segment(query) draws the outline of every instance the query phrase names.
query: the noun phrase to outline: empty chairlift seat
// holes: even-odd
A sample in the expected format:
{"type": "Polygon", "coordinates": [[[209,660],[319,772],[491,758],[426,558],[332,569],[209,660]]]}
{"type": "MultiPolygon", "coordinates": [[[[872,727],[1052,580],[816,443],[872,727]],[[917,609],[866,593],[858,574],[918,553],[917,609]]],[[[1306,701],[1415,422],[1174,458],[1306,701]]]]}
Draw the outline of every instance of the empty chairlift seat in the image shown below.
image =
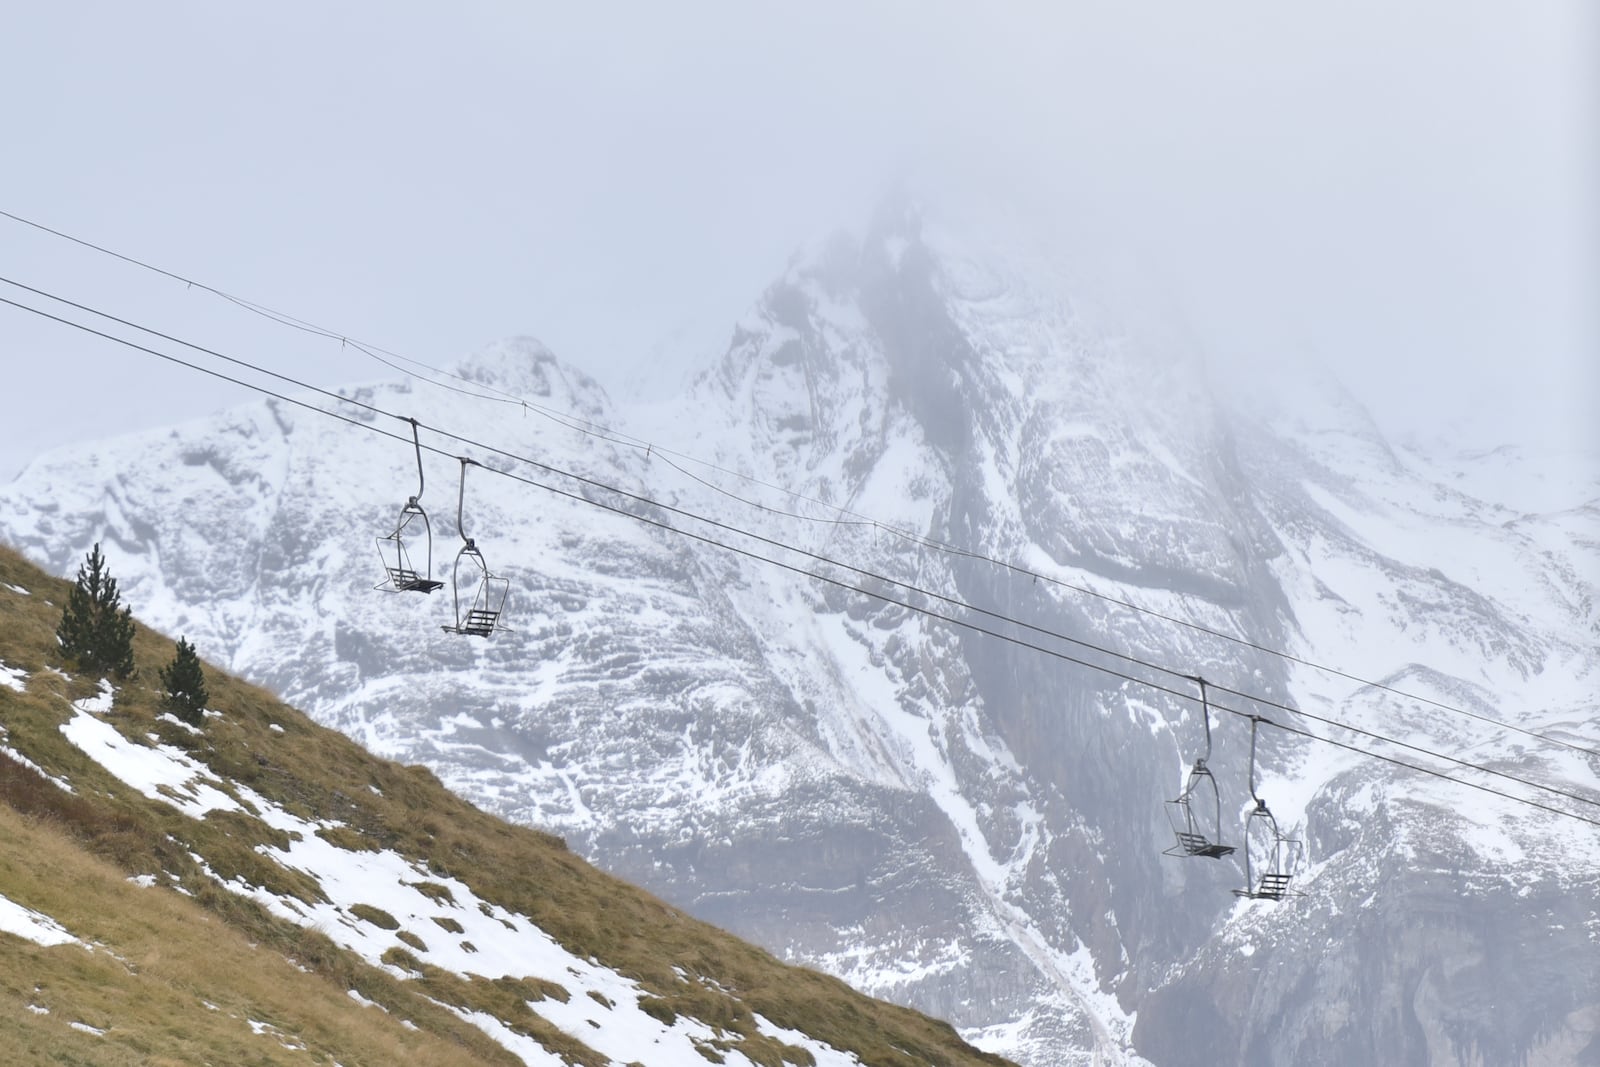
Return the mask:
{"type": "Polygon", "coordinates": [[[1200,688],[1203,719],[1205,726],[1205,751],[1194,763],[1179,797],[1166,803],[1168,816],[1177,842],[1165,851],[1165,855],[1221,858],[1235,852],[1235,847],[1221,842],[1220,796],[1215,779],[1208,767],[1211,751],[1211,738],[1206,683],[1203,678],[1194,677],[1200,688]]]}
{"type": "Polygon", "coordinates": [[[466,534],[464,526],[464,488],[467,467],[476,463],[464,457],[458,457],[461,464],[461,478],[458,499],[458,532],[464,544],[457,554],[452,572],[454,624],[440,627],[444,632],[486,638],[507,628],[502,623],[504,608],[509,592],[509,580],[492,573],[474,539],[466,534]]]}
{"type": "Polygon", "coordinates": [[[443,582],[431,578],[431,529],[427,515],[419,502],[425,488],[417,420],[406,418],[412,427],[419,482],[418,493],[408,499],[392,532],[377,539],[377,546],[385,572],[385,578],[374,588],[429,593],[442,587],[443,582]],[[411,547],[420,547],[424,566],[420,571],[412,564],[411,547]]]}

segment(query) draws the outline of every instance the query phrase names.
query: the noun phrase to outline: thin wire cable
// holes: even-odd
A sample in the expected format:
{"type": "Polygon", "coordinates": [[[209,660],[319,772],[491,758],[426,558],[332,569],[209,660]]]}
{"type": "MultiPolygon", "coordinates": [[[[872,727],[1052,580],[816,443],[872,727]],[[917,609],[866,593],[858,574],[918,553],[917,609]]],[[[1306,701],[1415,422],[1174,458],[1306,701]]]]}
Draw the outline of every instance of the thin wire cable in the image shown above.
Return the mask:
{"type": "MultiPolygon", "coordinates": [[[[532,410],[574,431],[605,439],[612,443],[659,453],[670,451],[596,423],[559,413],[519,396],[365,342],[276,309],[44,225],[0,209],[1,216],[211,294],[279,324],[351,347],[392,369],[435,386],[475,398],[509,404],[532,410]],[[421,377],[394,361],[398,360],[475,386],[468,389],[421,377]]],[[[864,518],[851,522],[823,519],[774,508],[737,496],[706,480],[698,478],[663,456],[664,461],[700,484],[764,511],[797,519],[846,525],[878,525],[874,520],[864,518]]],[[[7,279],[8,283],[95,314],[103,313],[7,279]]],[[[142,328],[109,315],[104,316],[138,329],[142,328]]],[[[838,510],[836,505],[814,502],[838,510]]]]}
{"type": "MultiPolygon", "coordinates": [[[[429,430],[446,438],[630,500],[647,507],[652,507],[825,564],[850,571],[865,579],[875,581],[1044,636],[1176,678],[1193,678],[1183,672],[1124,652],[1033,623],[867,569],[729,524],[497,447],[477,439],[429,425],[429,430]]],[[[1245,700],[1374,739],[1385,740],[1402,747],[1600,809],[1600,800],[1392,738],[1265,697],[1220,685],[1212,685],[1217,690],[1245,700]]],[[[0,276],[2,282],[189,348],[368,411],[406,421],[416,421],[371,404],[343,396],[245,360],[241,360],[0,276]]]]}
{"type": "MultiPolygon", "coordinates": [[[[1044,627],[872,571],[661,502],[441,428],[429,426],[432,433],[612,494],[786,551],[937,601],[1176,678],[1191,678],[1181,671],[1044,627]]],[[[1217,690],[1269,707],[1392,744],[1598,808],[1600,801],[1421,747],[1257,695],[1215,684],[1217,690]]],[[[215,351],[2,277],[0,281],[212,356],[364,410],[405,421],[414,421],[376,406],[316,387],[287,375],[215,351]]],[[[68,325],[78,325],[8,300],[4,302],[68,325]]]]}
{"type": "MultiPolygon", "coordinates": [[[[981,553],[907,531],[853,511],[671,449],[664,448],[598,424],[577,419],[592,429],[564,422],[569,428],[629,446],[670,454],[764,486],[872,524],[875,528],[923,547],[999,567],[1006,571],[1094,598],[1355,683],[1593,756],[1600,756],[1600,751],[1377,681],[1232,634],[981,553]]],[[[1,209],[0,216],[220,297],[244,309],[290,327],[353,347],[386,366],[438,387],[483,399],[496,400],[536,411],[559,423],[563,420],[548,409],[520,397],[380,347],[356,341],[349,336],[179,274],[1,209]],[[391,362],[391,358],[476,386],[472,391],[419,376],[391,362]]],[[[845,523],[768,508],[697,478],[700,483],[753,507],[807,521],[845,523]]]]}
{"type": "MultiPolygon", "coordinates": [[[[1117,677],[1178,698],[1193,701],[1197,699],[1192,693],[1176,689],[1096,663],[1069,655],[1063,652],[950,615],[873,590],[851,584],[833,576],[820,573],[703,535],[639,513],[509,472],[485,466],[485,470],[574,501],[581,502],[741,556],[915,612],[966,629],[1051,656],[1064,661],[1117,677]]],[[[352,418],[223,373],[60,317],[0,296],[0,302],[79,330],[151,355],[171,363],[191,369],[252,390],[313,412],[329,416],[345,423],[378,433],[393,440],[405,442],[405,437],[352,418]]],[[[1415,764],[1268,719],[1257,714],[1212,702],[1210,707],[1235,716],[1260,721],[1291,733],[1398,766],[1414,770],[1488,793],[1553,814],[1560,815],[1600,827],[1600,820],[1593,819],[1525,797],[1451,775],[1437,769],[1415,764]]],[[[1442,753],[1410,744],[1390,736],[1352,726],[1338,721],[1289,708],[1283,709],[1293,713],[1382,742],[1396,745],[1482,773],[1511,780],[1527,786],[1586,803],[1594,803],[1589,799],[1554,788],[1527,781],[1483,765],[1460,760],[1442,753]]],[[[1131,657],[1120,657],[1186,680],[1193,678],[1157,664],[1147,664],[1131,657]]],[[[443,433],[430,427],[434,432],[455,440],[473,444],[493,453],[506,454],[482,443],[443,433]]],[[[436,455],[460,459],[451,452],[430,445],[420,447],[436,455]]],[[[533,461],[523,460],[562,476],[573,477],[561,471],[533,461]]],[[[340,402],[353,403],[349,399],[311,387],[313,391],[318,391],[340,402]]],[[[241,363],[277,377],[282,376],[228,357],[222,357],[236,363],[241,363]]],[[[406,421],[403,417],[363,404],[358,405],[406,421]]],[[[821,557],[823,561],[847,570],[853,569],[847,565],[821,557]]],[[[644,499],[613,489],[620,495],[647,503],[644,499]]],[[[748,533],[716,523],[710,523],[737,533],[748,533]]],[[[794,551],[800,551],[779,542],[767,542],[794,551]]],[[[996,616],[1016,624],[1026,626],[1018,620],[996,616]]],[[[982,609],[962,604],[975,612],[984,613],[982,609]]],[[[687,513],[692,518],[700,517],[687,513]]]]}
{"type": "Polygon", "coordinates": [[[879,524],[872,520],[857,520],[823,519],[772,507],[750,499],[740,496],[695,475],[662,454],[661,461],[696,482],[745,505],[770,514],[807,521],[827,523],[833,525],[859,527],[875,527],[879,524]]]}
{"type": "MultiPolygon", "coordinates": [[[[826,564],[853,572],[862,577],[937,601],[1153,671],[1179,678],[1191,677],[1178,670],[1071,635],[972,604],[971,602],[909,583],[707,517],[471,438],[429,425],[431,431],[463,445],[476,447],[515,462],[531,465],[555,475],[740,536],[826,564]]],[[[415,421],[371,404],[317,387],[301,380],[210,349],[0,276],[2,282],[268,376],[376,414],[408,421],[415,421]]],[[[1378,734],[1255,694],[1215,684],[1217,690],[1261,705],[1376,739],[1378,734]]],[[[1506,772],[1488,769],[1486,773],[1600,808],[1600,801],[1506,772]]],[[[1394,744],[1476,769],[1486,768],[1399,740],[1394,744]]]]}

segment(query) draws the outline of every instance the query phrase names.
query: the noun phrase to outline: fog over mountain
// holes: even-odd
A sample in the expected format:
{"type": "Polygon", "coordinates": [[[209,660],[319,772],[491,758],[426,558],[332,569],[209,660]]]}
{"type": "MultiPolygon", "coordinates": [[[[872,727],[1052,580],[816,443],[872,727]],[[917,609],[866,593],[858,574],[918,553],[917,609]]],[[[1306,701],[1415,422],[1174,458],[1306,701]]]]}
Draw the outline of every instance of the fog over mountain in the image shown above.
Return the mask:
{"type": "MultiPolygon", "coordinates": [[[[622,400],[637,381],[672,384],[699,371],[756,289],[782,270],[793,247],[839,225],[858,228],[897,181],[951,191],[984,212],[1008,210],[1076,267],[1078,300],[1092,288],[1119,307],[1120,330],[1181,332],[1216,363],[1329,365],[1390,435],[1415,433],[1484,449],[1508,443],[1600,447],[1589,406],[1600,390],[1600,201],[1600,9],[1587,0],[1354,2],[1293,9],[1267,0],[971,5],[875,0],[771,7],[721,0],[669,4],[438,6],[409,0],[104,6],[90,20],[59,4],[19,7],[0,47],[0,89],[13,100],[1,211],[437,366],[502,337],[531,332],[622,400]]],[[[0,480],[46,448],[181,420],[237,401],[229,387],[130,363],[126,353],[0,305],[12,386],[31,401],[0,423],[0,480]],[[79,404],[43,404],[64,366],[76,376],[79,404]]],[[[229,302],[1,216],[2,275],[229,352],[265,357],[324,387],[383,373],[354,348],[264,321],[229,302]]]]}
{"type": "MultiPolygon", "coordinates": [[[[510,339],[464,361],[442,385],[396,375],[347,389],[361,403],[420,420],[433,536],[432,572],[444,576],[456,548],[457,452],[479,460],[462,497],[470,533],[511,587],[506,632],[481,641],[443,633],[451,596],[383,593],[376,543],[416,485],[412,445],[272,400],[168,429],[48,453],[0,491],[0,537],[62,574],[101,540],[139,613],[383,754],[426,764],[475,804],[562,835],[583,855],[715,923],[877,994],[950,1019],[970,1041],[1028,1063],[1595,1063],[1600,1056],[1600,841],[1593,826],[1361,754],[1398,758],[1592,819],[1600,812],[1600,478],[1541,476],[1536,456],[1401,448],[1329,377],[1249,395],[1179,337],[1113,332],[1045,260],[890,201],[867,226],[795,257],[680,393],[621,401],[537,340],[510,339]],[[1211,725],[1225,836],[1237,846],[1251,802],[1249,715],[1262,716],[1253,786],[1305,854],[1285,901],[1238,900],[1243,856],[1174,859],[1166,813],[1204,739],[1190,674],[1269,703],[1221,694],[1211,725]],[[1400,747],[1396,741],[1563,790],[1558,796],[1400,747]],[[1285,704],[1393,739],[1385,743],[1270,707],[1285,704]],[[443,430],[537,461],[543,468],[440,436],[443,430]]],[[[404,438],[410,428],[389,416],[347,407],[350,418],[404,438]]]]}

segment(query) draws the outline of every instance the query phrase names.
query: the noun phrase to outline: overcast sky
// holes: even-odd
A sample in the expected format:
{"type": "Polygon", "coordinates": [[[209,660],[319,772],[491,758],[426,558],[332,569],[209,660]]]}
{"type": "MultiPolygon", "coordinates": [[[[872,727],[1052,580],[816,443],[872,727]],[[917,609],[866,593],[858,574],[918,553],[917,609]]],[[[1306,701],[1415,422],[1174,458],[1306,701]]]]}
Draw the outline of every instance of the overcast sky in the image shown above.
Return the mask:
{"type": "MultiPolygon", "coordinates": [[[[675,4],[165,3],[16,5],[0,38],[1,208],[435,364],[509,335],[531,333],[617,391],[715,355],[736,319],[801,245],[862,222],[888,187],[906,178],[1037,219],[1083,276],[1164,334],[1183,331],[1215,358],[1239,365],[1311,356],[1329,362],[1390,429],[1452,434],[1465,446],[1506,441],[1599,448],[1600,363],[1596,17],[1588,0],[1363,0],[1312,6],[1253,0],[1014,3],[868,2],[787,4],[679,2],[675,4]]],[[[45,447],[199,415],[249,396],[0,305],[0,355],[8,401],[0,418],[0,480],[45,447]]],[[[328,384],[389,374],[368,360],[237,312],[215,300],[0,219],[0,274],[328,384]]]]}

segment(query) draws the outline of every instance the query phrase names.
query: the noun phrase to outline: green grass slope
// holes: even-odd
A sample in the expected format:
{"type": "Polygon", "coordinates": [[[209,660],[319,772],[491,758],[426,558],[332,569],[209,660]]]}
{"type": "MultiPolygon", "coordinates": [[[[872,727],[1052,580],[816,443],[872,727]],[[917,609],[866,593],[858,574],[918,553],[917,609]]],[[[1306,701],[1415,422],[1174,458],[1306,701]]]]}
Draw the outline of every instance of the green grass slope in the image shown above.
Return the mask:
{"type": "MultiPolygon", "coordinates": [[[[377,967],[312,927],[290,922],[221,883],[246,884],[310,904],[323,898],[315,877],[274,861],[283,833],[245,810],[213,811],[198,819],[129,787],[69,741],[60,728],[77,714],[71,702],[97,695],[99,678],[78,677],[59,659],[54,633],[70,584],[48,576],[8,549],[0,548],[0,664],[28,674],[23,692],[0,684],[0,898],[53,919],[80,941],[47,946],[0,931],[0,1044],[7,1064],[515,1064],[520,1059],[457,1013],[482,1013],[572,1064],[599,1066],[613,1061],[539,1015],[540,1004],[567,992],[549,981],[456,974],[396,948],[377,967]]],[[[623,974],[644,989],[639,1007],[657,1019],[699,1019],[716,1034],[697,1049],[713,1064],[735,1050],[759,1065],[809,1064],[812,1054],[760,1030],[753,1013],[879,1066],[1006,1064],[968,1046],[943,1022],[862,996],[835,979],[790,965],[589,866],[555,837],[483,814],[446,791],[428,770],[386,762],[246,683],[207,667],[213,715],[197,733],[161,714],[156,671],[173,657],[174,641],[140,626],[135,641],[137,675],[119,686],[112,708],[100,716],[129,741],[180,749],[236,794],[242,787],[299,818],[331,823],[317,834],[351,853],[385,848],[415,861],[440,878],[464,882],[481,901],[528,918],[572,954],[623,974]]],[[[407,945],[449,932],[448,919],[439,929],[396,932],[407,945]]],[[[382,925],[390,916],[356,905],[354,917],[382,925]]]]}

